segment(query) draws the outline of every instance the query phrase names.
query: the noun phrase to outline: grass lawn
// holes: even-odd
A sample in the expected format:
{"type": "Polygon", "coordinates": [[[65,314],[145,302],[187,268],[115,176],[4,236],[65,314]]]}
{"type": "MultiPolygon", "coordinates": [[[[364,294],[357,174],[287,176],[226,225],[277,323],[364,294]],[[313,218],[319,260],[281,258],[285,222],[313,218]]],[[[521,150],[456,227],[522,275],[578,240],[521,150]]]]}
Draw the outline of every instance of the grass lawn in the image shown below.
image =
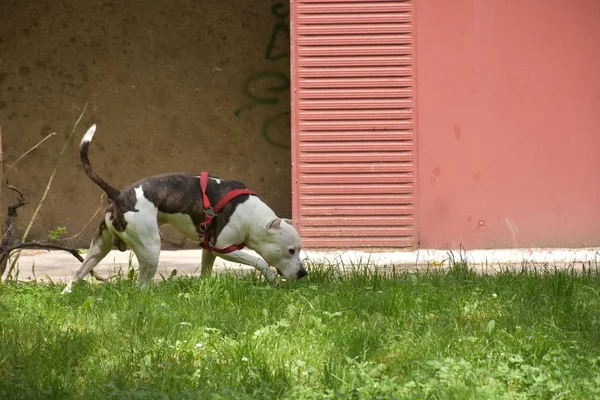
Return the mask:
{"type": "Polygon", "coordinates": [[[366,398],[463,399],[600,398],[600,279],[597,271],[580,273],[549,271],[504,272],[491,276],[477,275],[460,263],[449,270],[393,274],[387,277],[364,270],[341,277],[329,271],[313,270],[306,280],[287,283],[279,290],[256,278],[224,276],[209,279],[181,278],[164,281],[149,291],[140,290],[128,279],[105,285],[79,284],[70,295],[59,295],[63,285],[8,282],[0,286],[0,398],[96,399],[100,398],[189,399],[359,399],[366,398]]]}

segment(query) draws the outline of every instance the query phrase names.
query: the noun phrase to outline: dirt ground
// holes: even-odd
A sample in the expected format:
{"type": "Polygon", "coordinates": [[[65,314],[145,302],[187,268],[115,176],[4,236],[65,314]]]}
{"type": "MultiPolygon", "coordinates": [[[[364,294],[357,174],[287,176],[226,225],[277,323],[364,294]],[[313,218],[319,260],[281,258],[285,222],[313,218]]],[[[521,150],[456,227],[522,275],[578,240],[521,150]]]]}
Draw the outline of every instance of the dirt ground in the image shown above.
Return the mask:
{"type": "MultiPolygon", "coordinates": [[[[118,2],[109,0],[44,0],[33,2],[3,0],[0,9],[0,123],[2,127],[5,173],[9,182],[21,188],[30,204],[20,210],[20,229],[24,228],[41,197],[76,120],[85,109],[72,141],[68,142],[51,189],[30,235],[30,239],[45,240],[50,230],[64,225],[67,238],[82,232],[68,241],[70,245],[87,246],[98,224],[99,214],[92,218],[100,205],[101,190],[87,178],[79,164],[78,142],[90,123],[98,123],[98,129],[90,157],[97,172],[113,185],[121,186],[155,173],[209,171],[216,176],[243,180],[282,216],[291,215],[289,92],[289,9],[286,2],[252,0],[226,1],[209,0],[139,1],[118,2]],[[54,131],[53,136],[12,167],[19,156],[54,131]]],[[[167,229],[165,247],[176,248],[190,246],[180,236],[167,229]]],[[[15,197],[3,189],[1,213],[15,197]]]]}

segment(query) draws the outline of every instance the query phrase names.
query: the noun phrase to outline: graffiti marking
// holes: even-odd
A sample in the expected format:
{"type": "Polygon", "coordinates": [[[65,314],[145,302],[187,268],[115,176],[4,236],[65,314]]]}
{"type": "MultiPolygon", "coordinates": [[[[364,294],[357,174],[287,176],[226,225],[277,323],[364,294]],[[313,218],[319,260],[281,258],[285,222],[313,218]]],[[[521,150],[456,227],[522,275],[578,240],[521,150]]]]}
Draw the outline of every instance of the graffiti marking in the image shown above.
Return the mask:
{"type": "Polygon", "coordinates": [[[262,133],[263,137],[267,142],[276,147],[283,149],[290,149],[290,144],[286,143],[282,143],[272,138],[269,133],[269,130],[272,124],[273,124],[278,120],[284,117],[289,121],[290,115],[290,111],[285,111],[268,118],[264,121],[263,126],[262,133]]]}
{"type": "Polygon", "coordinates": [[[288,76],[280,72],[268,71],[263,71],[251,76],[246,82],[244,86],[244,92],[252,101],[247,103],[239,108],[234,112],[235,116],[239,116],[243,111],[251,109],[259,105],[267,104],[272,105],[279,104],[280,101],[278,96],[268,96],[267,93],[259,94],[255,94],[253,90],[255,84],[262,81],[266,81],[269,85],[265,87],[265,90],[270,93],[280,93],[289,90],[290,86],[290,80],[288,76]],[[271,82],[273,81],[278,81],[275,83],[271,82]]]}
{"type": "MultiPolygon", "coordinates": [[[[251,110],[260,105],[276,105],[280,103],[281,93],[288,91],[290,88],[290,79],[289,74],[273,71],[261,71],[249,77],[245,82],[243,88],[243,93],[251,100],[234,111],[234,116],[240,116],[245,110],[251,110]]],[[[273,61],[288,57],[290,56],[289,47],[290,36],[289,19],[289,6],[282,2],[277,2],[271,6],[271,14],[277,19],[274,23],[270,36],[265,49],[265,59],[273,61]],[[287,51],[282,51],[276,52],[275,48],[279,38],[279,42],[288,43],[287,51]]],[[[270,116],[264,120],[262,126],[262,136],[270,145],[283,149],[289,149],[290,145],[273,138],[272,129],[273,124],[285,118],[289,121],[290,115],[290,110],[270,116]]]]}

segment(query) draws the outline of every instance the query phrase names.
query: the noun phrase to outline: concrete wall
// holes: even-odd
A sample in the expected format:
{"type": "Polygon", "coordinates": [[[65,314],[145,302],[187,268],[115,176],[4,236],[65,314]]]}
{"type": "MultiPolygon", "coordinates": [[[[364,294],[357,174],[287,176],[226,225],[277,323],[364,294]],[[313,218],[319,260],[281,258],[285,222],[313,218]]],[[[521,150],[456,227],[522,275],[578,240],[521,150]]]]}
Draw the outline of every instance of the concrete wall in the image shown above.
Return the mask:
{"type": "Polygon", "coordinates": [[[600,168],[600,77],[598,66],[600,59],[600,2],[592,0],[557,1],[454,0],[450,1],[422,1],[417,3],[417,87],[420,242],[422,248],[473,248],[559,246],[579,247],[596,246],[600,243],[600,180],[597,175],[600,168]]]}
{"type": "MultiPolygon", "coordinates": [[[[21,188],[31,204],[21,209],[20,226],[24,227],[41,196],[71,128],[87,103],[87,110],[72,142],[68,144],[53,184],[30,237],[37,240],[45,240],[48,230],[65,225],[68,237],[79,232],[99,208],[101,191],[85,175],[78,160],[78,142],[88,126],[95,121],[99,127],[91,151],[91,160],[97,172],[113,185],[122,186],[152,174],[177,171],[197,173],[205,169],[218,176],[243,180],[282,216],[290,216],[289,31],[289,8],[286,2],[254,0],[227,1],[217,0],[119,1],[51,0],[35,1],[3,0],[0,9],[0,123],[3,129],[5,171],[10,182],[21,188]],[[57,133],[11,169],[7,168],[23,153],[51,132],[57,133]]],[[[70,243],[86,246],[101,219],[97,215],[89,227],[70,243]]],[[[184,240],[166,230],[171,247],[182,245],[184,240]]],[[[2,215],[14,197],[3,189],[2,215]]]]}

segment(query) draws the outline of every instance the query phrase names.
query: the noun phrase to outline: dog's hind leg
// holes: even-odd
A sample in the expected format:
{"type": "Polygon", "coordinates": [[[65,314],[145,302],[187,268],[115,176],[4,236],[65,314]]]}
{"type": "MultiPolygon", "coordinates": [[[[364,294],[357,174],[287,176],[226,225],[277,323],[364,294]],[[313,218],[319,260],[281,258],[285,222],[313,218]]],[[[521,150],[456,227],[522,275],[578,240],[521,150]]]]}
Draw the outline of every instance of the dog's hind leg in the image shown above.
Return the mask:
{"type": "Polygon", "coordinates": [[[62,293],[70,293],[72,288],[72,284],[83,279],[108,253],[112,247],[112,237],[109,232],[107,227],[105,221],[102,221],[96,236],[92,241],[83,263],[73,273],[72,278],[65,288],[62,293]]]}
{"type": "Polygon", "coordinates": [[[148,239],[145,243],[141,244],[137,242],[129,244],[139,263],[138,283],[141,287],[146,288],[151,286],[153,279],[158,267],[159,256],[161,249],[160,242],[160,238],[157,232],[156,238],[148,239]]]}
{"type": "Polygon", "coordinates": [[[202,260],[200,276],[203,277],[210,277],[216,256],[214,252],[204,249],[202,251],[202,260]]]}
{"type": "Polygon", "coordinates": [[[161,248],[160,233],[154,210],[146,210],[138,205],[138,211],[126,214],[128,225],[124,232],[118,234],[121,238],[135,254],[139,264],[138,283],[143,287],[149,287],[157,270],[161,248]]]}

